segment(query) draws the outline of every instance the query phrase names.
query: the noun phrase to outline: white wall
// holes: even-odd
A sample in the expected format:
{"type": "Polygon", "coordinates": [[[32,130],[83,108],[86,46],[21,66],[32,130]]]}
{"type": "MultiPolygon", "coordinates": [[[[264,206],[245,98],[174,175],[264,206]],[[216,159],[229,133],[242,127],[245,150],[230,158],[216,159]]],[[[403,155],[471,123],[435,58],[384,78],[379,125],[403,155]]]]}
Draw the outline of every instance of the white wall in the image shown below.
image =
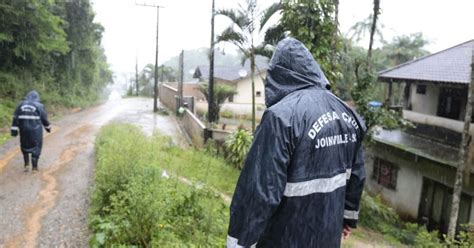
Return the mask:
{"type": "Polygon", "coordinates": [[[383,187],[385,186],[380,185],[372,178],[373,170],[373,154],[367,154],[366,161],[366,174],[367,172],[366,186],[368,191],[373,194],[380,194],[384,202],[386,202],[400,214],[416,219],[418,215],[419,203],[420,203],[423,180],[423,176],[418,171],[409,166],[397,165],[399,168],[397,179],[396,189],[394,190],[383,187]]]}
{"type": "MultiPolygon", "coordinates": [[[[251,79],[252,78],[248,77],[237,83],[237,90],[238,94],[234,95],[234,101],[232,102],[236,103],[251,104],[252,102],[252,90],[251,79]]],[[[255,93],[260,92],[262,96],[258,97],[256,96],[255,100],[257,104],[265,104],[265,97],[264,84],[263,80],[265,77],[265,73],[261,73],[263,74],[255,75],[255,93]]]]}
{"type": "Polygon", "coordinates": [[[436,115],[438,107],[438,102],[440,90],[438,86],[431,84],[426,84],[426,91],[425,95],[416,93],[416,89],[418,84],[412,84],[411,87],[410,97],[412,109],[415,112],[431,115],[436,115]]]}

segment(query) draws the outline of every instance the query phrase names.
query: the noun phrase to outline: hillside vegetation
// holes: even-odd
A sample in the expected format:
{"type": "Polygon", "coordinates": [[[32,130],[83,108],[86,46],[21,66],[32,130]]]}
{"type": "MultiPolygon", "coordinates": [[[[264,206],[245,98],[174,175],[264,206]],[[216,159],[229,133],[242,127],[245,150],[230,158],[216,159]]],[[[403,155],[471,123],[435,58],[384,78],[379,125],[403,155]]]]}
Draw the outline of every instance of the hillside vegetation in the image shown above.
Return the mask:
{"type": "Polygon", "coordinates": [[[2,58],[0,62],[0,127],[7,125],[17,102],[23,98],[28,91],[37,89],[46,107],[55,106],[73,107],[87,105],[96,101],[99,97],[102,90],[112,79],[112,73],[109,69],[101,44],[101,40],[104,29],[100,24],[94,22],[94,14],[89,0],[75,1],[49,1],[27,0],[20,1],[9,0],[0,2],[0,13],[2,13],[2,19],[0,23],[0,53],[2,58]]]}

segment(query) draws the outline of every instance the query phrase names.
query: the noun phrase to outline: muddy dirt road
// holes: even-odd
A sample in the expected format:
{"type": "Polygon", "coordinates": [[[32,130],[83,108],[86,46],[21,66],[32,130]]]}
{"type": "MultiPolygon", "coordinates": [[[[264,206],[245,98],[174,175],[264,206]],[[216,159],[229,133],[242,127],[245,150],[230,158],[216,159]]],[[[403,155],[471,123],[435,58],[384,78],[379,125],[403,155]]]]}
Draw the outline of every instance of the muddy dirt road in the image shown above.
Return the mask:
{"type": "Polygon", "coordinates": [[[53,132],[45,136],[42,154],[39,165],[39,173],[23,172],[23,162],[18,143],[18,138],[12,139],[0,148],[0,247],[88,247],[89,232],[87,225],[88,209],[94,166],[94,138],[102,126],[112,121],[125,122],[140,125],[146,133],[151,133],[156,129],[167,135],[172,136],[175,143],[183,146],[187,144],[173,117],[156,115],[151,112],[153,99],[132,98],[111,101],[99,106],[67,116],[61,120],[53,123],[53,132]]]}

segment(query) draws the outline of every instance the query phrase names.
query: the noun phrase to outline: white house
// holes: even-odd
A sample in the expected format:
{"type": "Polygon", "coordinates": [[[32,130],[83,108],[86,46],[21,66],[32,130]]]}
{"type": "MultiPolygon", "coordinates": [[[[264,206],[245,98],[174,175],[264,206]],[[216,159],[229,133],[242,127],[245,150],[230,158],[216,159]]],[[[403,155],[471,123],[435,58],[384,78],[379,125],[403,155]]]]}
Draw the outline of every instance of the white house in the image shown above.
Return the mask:
{"type": "MultiPolygon", "coordinates": [[[[227,102],[242,104],[252,104],[251,72],[250,67],[247,62],[244,66],[214,66],[214,75],[215,83],[220,84],[226,84],[234,86],[236,88],[237,94],[230,98],[227,102]]],[[[264,81],[268,67],[268,63],[262,62],[263,58],[257,61],[256,70],[254,78],[255,86],[255,100],[257,104],[265,104],[264,81]]],[[[209,81],[209,66],[205,65],[196,67],[193,77],[198,79],[202,82],[209,81]]]]}

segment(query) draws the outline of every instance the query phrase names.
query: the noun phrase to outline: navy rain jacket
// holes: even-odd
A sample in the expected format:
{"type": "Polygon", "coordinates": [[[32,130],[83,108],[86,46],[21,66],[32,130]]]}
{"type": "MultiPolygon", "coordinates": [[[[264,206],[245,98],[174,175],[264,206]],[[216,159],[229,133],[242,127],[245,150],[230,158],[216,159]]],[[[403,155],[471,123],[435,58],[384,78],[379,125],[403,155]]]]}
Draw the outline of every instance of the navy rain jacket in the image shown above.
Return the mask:
{"type": "Polygon", "coordinates": [[[13,118],[13,122],[11,128],[11,132],[12,136],[17,136],[20,132],[20,137],[21,149],[23,153],[31,153],[33,157],[39,158],[41,153],[43,136],[43,126],[49,133],[50,129],[50,124],[43,106],[40,102],[39,94],[35,91],[30,91],[27,95],[24,101],[19,104],[16,109],[13,118]]]}
{"type": "Polygon", "coordinates": [[[230,209],[230,222],[226,247],[340,247],[343,224],[356,228],[359,207],[365,176],[361,143],[366,130],[364,123],[356,113],[327,89],[328,82],[320,68],[310,53],[302,43],[292,38],[286,38],[279,43],[270,62],[265,88],[267,109],[256,132],[254,141],[249,152],[235,190],[230,209]]]}

